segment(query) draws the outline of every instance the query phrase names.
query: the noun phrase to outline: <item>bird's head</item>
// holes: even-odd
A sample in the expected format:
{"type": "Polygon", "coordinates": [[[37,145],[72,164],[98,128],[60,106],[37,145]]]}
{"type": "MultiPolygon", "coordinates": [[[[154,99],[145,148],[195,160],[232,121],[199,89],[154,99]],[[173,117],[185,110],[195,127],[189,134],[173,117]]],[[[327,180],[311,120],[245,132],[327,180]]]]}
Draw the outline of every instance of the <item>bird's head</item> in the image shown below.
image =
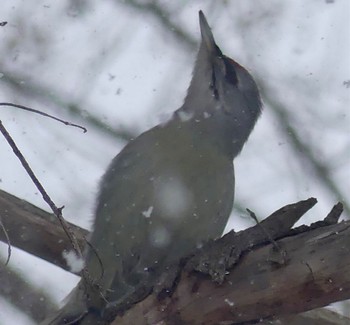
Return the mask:
{"type": "Polygon", "coordinates": [[[175,114],[186,114],[190,117],[192,116],[198,121],[211,118],[215,122],[216,126],[220,125],[227,129],[226,134],[230,134],[231,140],[234,145],[233,154],[238,154],[253,128],[262,110],[262,104],[257,86],[253,78],[248,71],[232,59],[224,55],[215,42],[212,32],[202,11],[200,11],[199,16],[201,35],[201,43],[196,62],[190,86],[184,104],[175,114]]]}

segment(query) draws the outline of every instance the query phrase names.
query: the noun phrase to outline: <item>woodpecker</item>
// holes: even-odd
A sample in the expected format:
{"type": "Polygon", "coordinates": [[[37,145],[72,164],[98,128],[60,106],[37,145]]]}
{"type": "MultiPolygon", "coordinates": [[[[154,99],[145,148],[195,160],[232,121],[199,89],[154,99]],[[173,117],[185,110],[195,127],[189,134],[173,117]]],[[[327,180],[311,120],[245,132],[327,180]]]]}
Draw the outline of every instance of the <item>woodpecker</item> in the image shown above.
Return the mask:
{"type": "Polygon", "coordinates": [[[88,315],[92,313],[102,315],[105,308],[114,303],[123,301],[145,283],[153,283],[166,267],[192,252],[206,241],[220,237],[231,213],[234,197],[234,173],[233,160],[241,151],[262,111],[262,104],[257,85],[248,71],[232,59],[224,55],[215,42],[212,32],[202,11],[199,15],[201,42],[188,92],[183,104],[166,123],[155,126],[128,143],[112,161],[101,181],[95,214],[94,227],[85,258],[85,267],[91,283],[83,279],[71,293],[65,306],[56,314],[50,317],[42,324],[72,324],[79,319],[79,324],[90,324],[88,315]]]}

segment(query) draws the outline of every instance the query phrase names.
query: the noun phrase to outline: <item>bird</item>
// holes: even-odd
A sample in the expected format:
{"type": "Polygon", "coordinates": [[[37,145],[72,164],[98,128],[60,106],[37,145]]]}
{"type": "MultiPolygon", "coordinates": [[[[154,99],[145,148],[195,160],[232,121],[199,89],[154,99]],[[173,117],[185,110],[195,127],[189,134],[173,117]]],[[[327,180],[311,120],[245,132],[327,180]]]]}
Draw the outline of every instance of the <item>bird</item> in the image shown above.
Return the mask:
{"type": "Polygon", "coordinates": [[[95,212],[95,219],[92,234],[85,255],[85,270],[90,282],[83,278],[71,293],[62,309],[41,324],[90,324],[88,314],[94,314],[101,318],[104,310],[115,303],[125,300],[142,285],[154,282],[167,267],[195,250],[209,240],[218,238],[222,235],[233,207],[235,182],[233,160],[241,151],[262,112],[262,102],[257,85],[250,73],[238,63],[222,53],[215,41],[211,29],[203,12],[199,11],[201,41],[190,84],[182,106],[174,112],[168,121],[152,128],[129,142],[111,162],[101,181],[95,212]]]}

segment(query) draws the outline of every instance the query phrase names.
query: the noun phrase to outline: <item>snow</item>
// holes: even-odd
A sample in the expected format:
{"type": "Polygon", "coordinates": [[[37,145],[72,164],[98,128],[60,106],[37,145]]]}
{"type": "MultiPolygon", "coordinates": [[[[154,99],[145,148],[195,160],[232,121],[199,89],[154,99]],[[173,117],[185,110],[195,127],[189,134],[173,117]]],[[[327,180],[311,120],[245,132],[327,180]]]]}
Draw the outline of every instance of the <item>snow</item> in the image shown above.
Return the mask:
{"type": "Polygon", "coordinates": [[[181,121],[184,122],[190,121],[194,116],[194,113],[192,112],[181,111],[183,110],[179,111],[178,110],[178,115],[181,121]]]}
{"type": "Polygon", "coordinates": [[[74,251],[63,251],[62,254],[63,257],[66,261],[72,273],[78,273],[83,270],[84,264],[84,260],[78,257],[74,251]]]}
{"type": "Polygon", "coordinates": [[[142,214],[145,218],[150,218],[154,208],[152,207],[154,206],[150,206],[147,210],[143,211],[142,214]]]}

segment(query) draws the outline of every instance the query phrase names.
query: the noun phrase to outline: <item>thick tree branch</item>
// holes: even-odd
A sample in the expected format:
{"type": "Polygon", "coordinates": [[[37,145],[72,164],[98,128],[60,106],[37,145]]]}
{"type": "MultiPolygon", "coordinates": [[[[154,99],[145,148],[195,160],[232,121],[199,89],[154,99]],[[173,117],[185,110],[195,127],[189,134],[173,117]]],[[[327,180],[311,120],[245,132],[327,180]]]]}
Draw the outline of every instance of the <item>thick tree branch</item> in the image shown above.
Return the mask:
{"type": "Polygon", "coordinates": [[[278,317],[298,313],[327,305],[332,302],[350,299],[350,222],[343,222],[338,224],[319,228],[282,239],[277,242],[287,252],[288,260],[284,265],[275,262],[275,254],[272,244],[257,248],[245,255],[232,269],[228,270],[224,283],[220,285],[214,282],[207,276],[202,276],[198,273],[182,272],[180,281],[172,297],[159,300],[156,294],[152,294],[129,310],[122,316],[117,317],[112,324],[145,324],[200,324],[204,325],[224,323],[231,324],[238,324],[266,318],[278,317]]]}
{"type": "MultiPolygon", "coordinates": [[[[303,226],[295,229],[289,230],[302,215],[316,203],[316,199],[309,199],[281,208],[261,223],[242,232],[228,234],[217,241],[210,243],[199,252],[176,268],[177,276],[171,285],[162,283],[163,290],[152,288],[126,307],[114,311],[115,324],[204,324],[217,324],[221,322],[235,323],[250,322],[264,318],[268,319],[284,317],[327,305],[332,302],[350,298],[350,222],[336,223],[341,212],[341,204],[337,205],[323,222],[316,223],[310,227],[303,226]],[[275,244],[271,244],[271,238],[275,239],[280,238],[275,244]],[[280,250],[276,251],[276,244],[280,250]]],[[[66,263],[62,256],[62,251],[71,247],[59,225],[53,216],[34,206],[0,190],[0,213],[12,244],[67,269],[66,263]]],[[[72,225],[81,241],[86,231],[72,225]]],[[[5,236],[1,234],[0,239],[4,240],[5,236]]]]}
{"type": "MultiPolygon", "coordinates": [[[[10,194],[0,190],[0,215],[4,226],[10,239],[12,245],[21,249],[31,254],[41,258],[66,270],[70,269],[62,255],[63,250],[69,251],[72,250],[72,246],[55,216],[33,205],[10,194]]],[[[85,245],[85,237],[89,232],[73,224],[68,224],[74,232],[81,246],[85,245]]],[[[7,243],[7,239],[4,232],[0,230],[0,240],[7,243]]]]}

